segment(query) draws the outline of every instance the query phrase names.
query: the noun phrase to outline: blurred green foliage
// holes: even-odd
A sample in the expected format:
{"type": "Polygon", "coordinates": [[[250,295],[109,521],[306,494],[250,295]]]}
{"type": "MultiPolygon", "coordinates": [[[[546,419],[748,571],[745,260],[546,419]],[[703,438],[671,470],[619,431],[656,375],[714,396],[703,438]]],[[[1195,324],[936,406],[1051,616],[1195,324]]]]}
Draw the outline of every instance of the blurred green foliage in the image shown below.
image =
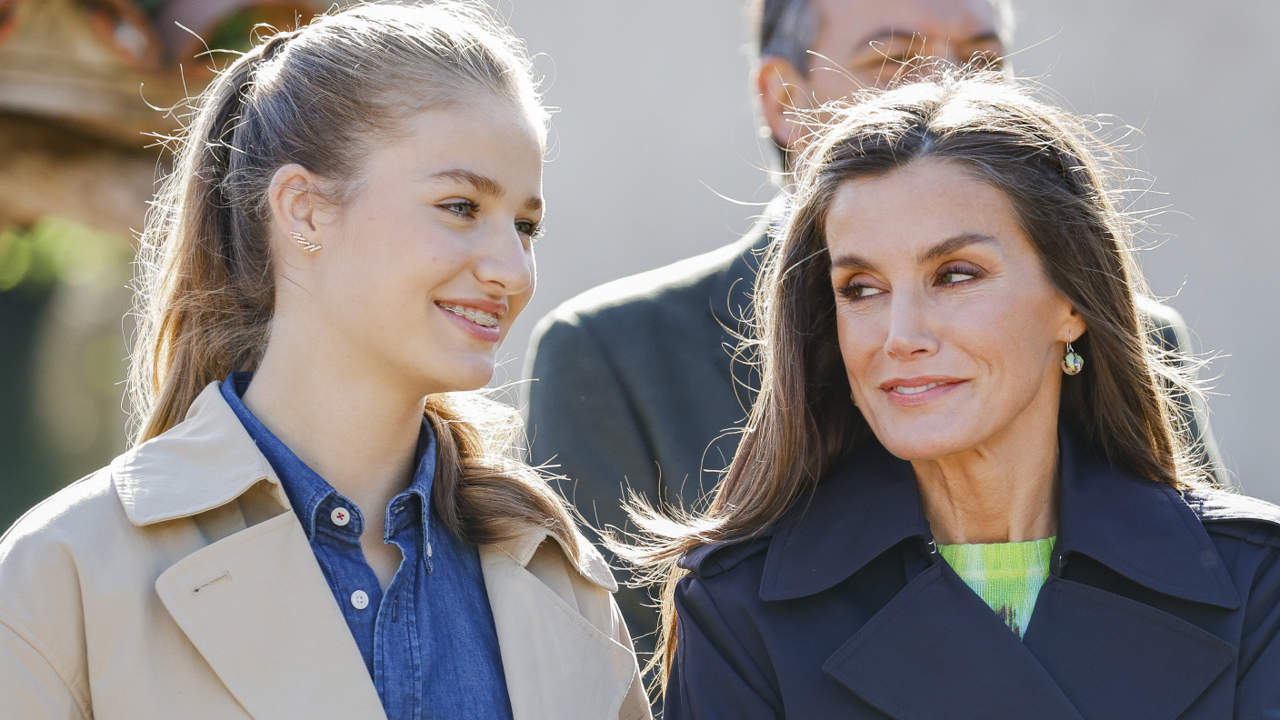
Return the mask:
{"type": "Polygon", "coordinates": [[[54,217],[45,217],[27,229],[8,229],[0,232],[0,292],[17,291],[40,294],[59,283],[80,285],[100,279],[104,273],[127,265],[129,257],[127,247],[116,238],[71,221],[54,217]]]}
{"type": "Polygon", "coordinates": [[[122,449],[112,430],[120,421],[119,380],[123,377],[124,359],[121,300],[127,305],[127,282],[133,248],[123,239],[62,218],[45,217],[31,227],[0,230],[0,408],[0,470],[0,530],[10,525],[21,513],[68,482],[100,466],[122,449]]]}

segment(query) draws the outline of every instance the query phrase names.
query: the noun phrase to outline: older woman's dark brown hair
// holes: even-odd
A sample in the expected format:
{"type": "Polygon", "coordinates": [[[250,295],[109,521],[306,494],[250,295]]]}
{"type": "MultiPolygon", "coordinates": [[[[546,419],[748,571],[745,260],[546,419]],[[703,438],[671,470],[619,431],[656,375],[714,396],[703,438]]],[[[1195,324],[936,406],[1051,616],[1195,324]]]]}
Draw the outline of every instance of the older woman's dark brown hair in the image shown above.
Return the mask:
{"type": "Polygon", "coordinates": [[[667,718],[716,717],[1255,717],[1279,711],[1280,631],[1280,510],[1217,488],[1186,451],[1192,440],[1169,393],[1191,393],[1174,361],[1154,345],[1137,303],[1145,291],[1127,229],[1101,165],[1109,158],[1078,119],[999,79],[943,77],[875,95],[839,109],[801,157],[789,221],[764,262],[755,297],[761,386],[739,449],[707,511],[675,522],[639,513],[651,543],[630,555],[666,581],[661,654],[667,718]]]}

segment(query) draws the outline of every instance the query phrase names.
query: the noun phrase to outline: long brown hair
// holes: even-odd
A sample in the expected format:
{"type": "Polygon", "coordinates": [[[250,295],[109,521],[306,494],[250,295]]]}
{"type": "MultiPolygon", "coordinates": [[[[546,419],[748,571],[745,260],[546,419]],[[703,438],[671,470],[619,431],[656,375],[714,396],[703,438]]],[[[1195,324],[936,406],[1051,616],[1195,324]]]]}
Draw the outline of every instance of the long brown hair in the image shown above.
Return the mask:
{"type": "Polygon", "coordinates": [[[869,427],[853,403],[838,343],[826,232],[826,216],[839,187],[850,179],[879,176],[926,157],[954,162],[1007,195],[1049,278],[1083,317],[1089,331],[1074,344],[1089,362],[1088,371],[1062,386],[1059,421],[1077,430],[1114,465],[1154,481],[1179,486],[1208,481],[1188,457],[1185,424],[1168,396],[1195,392],[1173,358],[1150,342],[1151,328],[1134,303],[1147,290],[1132,258],[1129,224],[1118,208],[1102,169],[1110,153],[1078,118],[1043,102],[999,75],[944,75],[939,78],[861,97],[855,103],[830,109],[830,119],[800,157],[786,226],[768,249],[754,292],[754,334],[740,354],[758,358],[761,385],[738,449],[707,510],[697,514],[676,511],[674,520],[641,504],[632,515],[645,540],[638,546],[618,545],[618,552],[646,571],[648,581],[663,582],[661,631],[655,659],[663,683],[675,649],[673,590],[682,573],[674,562],[697,546],[761,534],[814,488],[834,462],[860,443],[875,442],[869,427]]]}
{"type": "MultiPolygon", "coordinates": [[[[235,370],[256,369],[264,351],[274,308],[275,285],[268,233],[267,188],[276,169],[294,162],[335,183],[330,200],[340,203],[358,187],[360,162],[370,144],[395,133],[400,118],[435,105],[467,102],[478,95],[506,99],[531,116],[542,133],[546,121],[528,57],[519,42],[474,3],[439,2],[428,5],[363,4],[319,18],[299,29],[271,34],[227,66],[192,104],[187,129],[169,142],[175,157],[174,170],[163,180],[142,234],[136,285],[139,326],[130,368],[130,396],[137,426],[135,442],[147,441],[177,424],[203,388],[235,370]]],[[[573,523],[562,502],[535,471],[503,454],[510,436],[493,404],[470,393],[429,395],[424,410],[437,435],[439,456],[431,501],[445,525],[476,543],[510,540],[529,524],[545,526],[562,539],[576,560],[578,549],[573,523]]]]}

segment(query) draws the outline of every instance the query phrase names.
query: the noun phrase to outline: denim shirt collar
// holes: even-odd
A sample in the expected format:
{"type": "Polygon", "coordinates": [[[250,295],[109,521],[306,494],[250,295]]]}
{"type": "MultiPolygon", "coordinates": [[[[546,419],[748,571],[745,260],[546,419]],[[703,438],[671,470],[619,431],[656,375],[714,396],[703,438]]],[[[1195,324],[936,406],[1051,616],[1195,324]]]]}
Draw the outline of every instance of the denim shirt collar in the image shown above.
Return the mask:
{"type": "MultiPolygon", "coordinates": [[[[244,405],[242,398],[252,378],[251,372],[232,372],[220,386],[221,394],[278,476],[291,505],[303,527],[309,541],[314,539],[319,527],[327,527],[325,521],[333,510],[341,505],[351,512],[350,529],[358,539],[365,522],[358,507],[340,494],[325,480],[298,457],[244,405]]],[[[415,498],[420,517],[423,557],[427,557],[431,512],[430,500],[435,471],[437,452],[434,433],[424,416],[416,453],[418,460],[410,486],[394,498],[388,507],[384,535],[386,540],[405,527],[413,516],[398,510],[415,498]]]]}
{"type": "MultiPolygon", "coordinates": [[[[1059,435],[1060,460],[1059,527],[1055,563],[1075,552],[1087,556],[1138,583],[1166,595],[1227,608],[1237,607],[1240,601],[1211,538],[1181,493],[1169,486],[1143,479],[1110,465],[1084,441],[1063,431],[1059,435]]],[[[760,590],[764,600],[792,599],[812,595],[835,586],[896,545],[914,538],[923,553],[932,548],[932,536],[911,467],[873,442],[835,467],[814,491],[781,519],[771,534],[760,590]]],[[[720,545],[695,549],[681,563],[687,567],[709,561],[720,545]]]]}

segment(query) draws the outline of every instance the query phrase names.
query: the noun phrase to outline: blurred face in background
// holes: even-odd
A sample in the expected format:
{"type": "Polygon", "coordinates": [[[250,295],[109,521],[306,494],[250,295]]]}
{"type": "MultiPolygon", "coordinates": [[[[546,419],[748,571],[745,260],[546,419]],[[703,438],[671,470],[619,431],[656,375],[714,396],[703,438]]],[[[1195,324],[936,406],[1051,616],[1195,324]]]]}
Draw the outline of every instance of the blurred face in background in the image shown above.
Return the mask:
{"type": "Polygon", "coordinates": [[[796,68],[788,59],[775,56],[763,56],[757,78],[765,118],[779,146],[795,151],[809,131],[790,116],[795,110],[801,113],[866,88],[881,88],[921,70],[927,72],[930,60],[941,60],[958,65],[975,63],[994,68],[1007,50],[998,32],[998,15],[989,0],[810,0],[817,19],[817,32],[809,49],[807,68],[796,68]]]}

